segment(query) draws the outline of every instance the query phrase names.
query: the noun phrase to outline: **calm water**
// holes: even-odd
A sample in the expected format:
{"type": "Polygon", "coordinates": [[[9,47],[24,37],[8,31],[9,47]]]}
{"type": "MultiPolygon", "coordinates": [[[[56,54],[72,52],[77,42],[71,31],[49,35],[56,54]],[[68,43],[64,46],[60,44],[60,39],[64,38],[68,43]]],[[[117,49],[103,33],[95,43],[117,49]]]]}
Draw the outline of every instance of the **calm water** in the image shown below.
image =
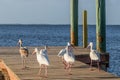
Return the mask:
{"type": "MultiPolygon", "coordinates": [[[[27,46],[42,46],[46,45],[51,46],[65,46],[66,44],[66,42],[70,41],[70,29],[69,25],[0,25],[0,46],[17,46],[17,42],[19,38],[23,39],[24,44],[22,45],[27,46]]],[[[106,43],[107,48],[107,52],[111,53],[110,54],[110,68],[109,66],[108,71],[116,75],[120,76],[120,43],[120,26],[116,26],[110,25],[111,26],[107,26],[106,33],[107,45],[106,43]]],[[[96,37],[95,32],[96,34],[96,30],[95,26],[88,26],[88,39],[89,43],[90,41],[94,42],[95,45],[96,43],[96,37]]],[[[79,26],[79,46],[82,46],[82,28],[83,27],[79,26]]]]}

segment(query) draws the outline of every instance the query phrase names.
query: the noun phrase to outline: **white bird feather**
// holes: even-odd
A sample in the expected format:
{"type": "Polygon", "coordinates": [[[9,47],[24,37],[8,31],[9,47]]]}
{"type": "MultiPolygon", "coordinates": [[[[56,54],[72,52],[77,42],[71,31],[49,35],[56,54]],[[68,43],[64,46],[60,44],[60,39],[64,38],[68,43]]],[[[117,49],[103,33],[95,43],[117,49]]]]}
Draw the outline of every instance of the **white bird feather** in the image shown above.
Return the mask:
{"type": "Polygon", "coordinates": [[[35,48],[36,56],[37,56],[37,60],[40,65],[43,64],[48,66],[49,64],[49,59],[47,54],[47,50],[45,49],[41,49],[39,52],[37,48],[35,48]]]}
{"type": "Polygon", "coordinates": [[[57,56],[61,57],[66,53],[66,49],[62,49],[62,51],[61,49],[57,56]]]}
{"type": "Polygon", "coordinates": [[[100,61],[100,53],[97,51],[93,49],[93,43],[91,41],[90,44],[87,46],[90,47],[90,59],[93,60],[98,61],[96,60],[100,61]]]}

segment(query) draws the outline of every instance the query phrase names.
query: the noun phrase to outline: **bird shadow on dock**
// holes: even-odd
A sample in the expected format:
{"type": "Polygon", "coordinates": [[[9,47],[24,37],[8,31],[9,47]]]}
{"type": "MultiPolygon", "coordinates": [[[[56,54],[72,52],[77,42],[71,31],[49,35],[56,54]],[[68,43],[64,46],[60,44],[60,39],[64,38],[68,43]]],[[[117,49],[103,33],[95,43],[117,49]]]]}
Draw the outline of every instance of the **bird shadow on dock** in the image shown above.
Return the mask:
{"type": "Polygon", "coordinates": [[[81,66],[74,66],[71,68],[89,68],[89,66],[83,65],[81,66]]]}

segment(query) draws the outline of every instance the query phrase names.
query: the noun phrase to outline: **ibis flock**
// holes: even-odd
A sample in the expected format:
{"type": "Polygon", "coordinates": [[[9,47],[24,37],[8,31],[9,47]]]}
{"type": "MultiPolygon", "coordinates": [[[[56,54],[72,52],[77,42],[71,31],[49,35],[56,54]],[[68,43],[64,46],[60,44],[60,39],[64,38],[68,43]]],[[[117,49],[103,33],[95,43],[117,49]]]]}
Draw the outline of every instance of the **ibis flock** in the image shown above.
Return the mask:
{"type": "MultiPolygon", "coordinates": [[[[72,75],[71,70],[72,67],[75,61],[75,58],[73,50],[74,47],[69,43],[71,42],[68,42],[66,47],[64,49],[60,50],[57,56],[60,57],[63,64],[64,65],[64,69],[67,71],[69,75],[72,75]]],[[[39,63],[39,68],[38,75],[41,76],[41,72],[43,72],[42,70],[44,69],[44,76],[47,77],[48,77],[47,71],[48,67],[49,65],[50,67],[50,61],[48,55],[48,51],[47,53],[48,47],[46,46],[45,45],[44,49],[41,49],[35,48],[33,52],[32,53],[32,54],[36,54],[36,58],[38,63],[39,63]]],[[[26,58],[28,57],[29,53],[29,52],[28,48],[23,46],[22,38],[21,40],[20,38],[18,42],[19,46],[19,52],[21,56],[22,62],[22,69],[25,69],[27,67],[26,64],[26,58]]],[[[93,49],[93,44],[91,41],[88,46],[89,48],[90,46],[90,55],[89,55],[91,60],[90,67],[91,69],[92,67],[92,63],[93,61],[97,62],[98,68],[99,70],[100,68],[99,64],[100,62],[100,55],[97,51],[93,49]]]]}

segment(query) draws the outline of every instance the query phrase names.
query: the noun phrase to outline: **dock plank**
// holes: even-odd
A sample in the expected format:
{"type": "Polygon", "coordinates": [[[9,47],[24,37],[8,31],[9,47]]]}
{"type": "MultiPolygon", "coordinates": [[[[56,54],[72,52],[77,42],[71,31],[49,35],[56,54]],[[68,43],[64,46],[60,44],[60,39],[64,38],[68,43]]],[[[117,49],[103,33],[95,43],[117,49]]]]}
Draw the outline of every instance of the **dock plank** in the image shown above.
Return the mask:
{"type": "MultiPolygon", "coordinates": [[[[57,57],[57,55],[60,50],[61,49],[65,47],[50,47],[48,51],[48,55],[50,60],[50,66],[48,66],[48,78],[44,78],[37,75],[39,68],[39,67],[38,63],[36,59],[36,55],[33,55],[31,54],[33,49],[35,48],[33,47],[29,47],[30,53],[29,57],[25,60],[27,60],[27,66],[30,67],[24,70],[20,68],[22,68],[21,59],[20,55],[18,51],[19,49],[16,47],[11,48],[7,47],[9,48],[0,48],[0,58],[5,61],[4,62],[16,75],[17,76],[21,79],[19,80],[89,80],[87,79],[92,80],[119,80],[120,78],[114,75],[109,73],[102,70],[98,71],[95,67],[93,69],[95,70],[91,71],[89,69],[89,65],[86,64],[79,61],[75,61],[75,62],[72,68],[72,75],[68,75],[64,68],[64,67],[61,61],[61,58],[57,57]]],[[[89,50],[78,47],[74,51],[75,54],[88,54],[89,52],[89,50]]],[[[40,47],[38,48],[42,48],[44,47],[40,47]]]]}

